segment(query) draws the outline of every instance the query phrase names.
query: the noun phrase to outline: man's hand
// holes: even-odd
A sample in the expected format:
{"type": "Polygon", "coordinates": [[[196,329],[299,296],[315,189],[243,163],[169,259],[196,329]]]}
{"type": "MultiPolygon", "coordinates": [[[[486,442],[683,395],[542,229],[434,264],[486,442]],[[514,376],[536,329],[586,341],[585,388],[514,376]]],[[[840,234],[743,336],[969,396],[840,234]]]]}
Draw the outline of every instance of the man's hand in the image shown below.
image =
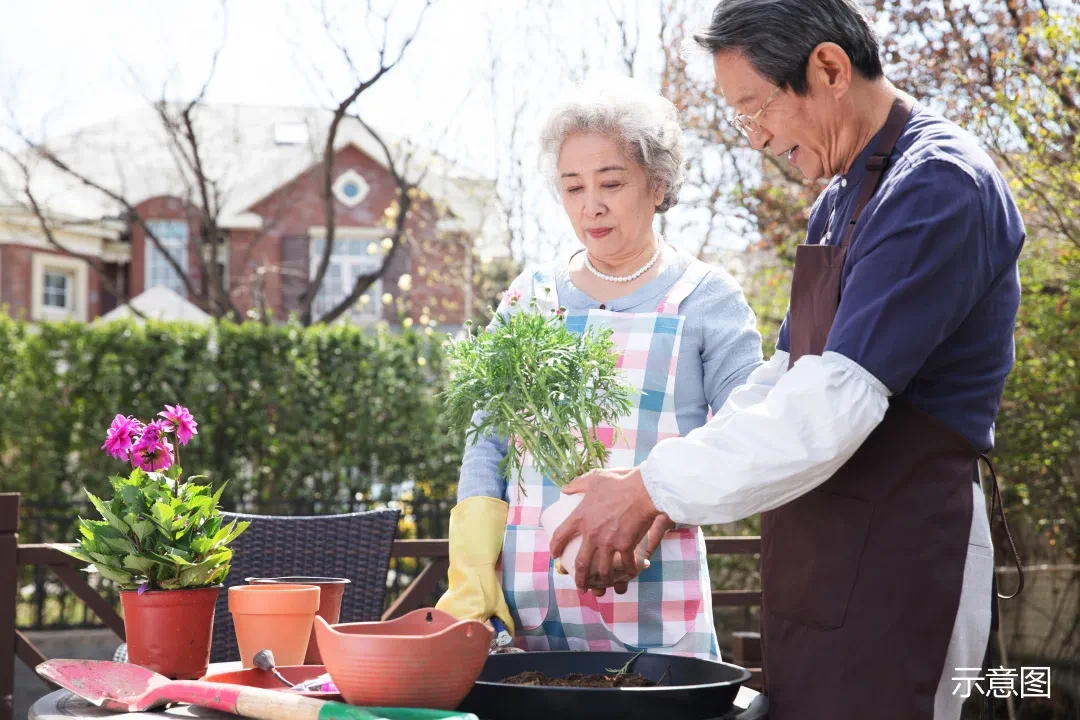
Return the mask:
{"type": "MultiPolygon", "coordinates": [[[[662,513],[657,516],[648,532],[648,539],[646,547],[645,558],[650,560],[666,533],[674,528],[675,524],[666,514],[662,513]]],[[[617,594],[624,594],[627,590],[629,580],[619,579],[614,582],[613,588],[617,594]]],[[[606,594],[607,588],[591,588],[592,593],[599,598],[606,594]]],[[[620,561],[617,575],[621,575],[621,563],[620,561]]]]}
{"type": "Polygon", "coordinates": [[[604,585],[613,585],[616,552],[620,555],[627,582],[637,576],[638,572],[634,550],[649,531],[660,514],[645,489],[640,472],[634,469],[609,469],[592,471],[576,479],[561,490],[566,494],[586,493],[585,498],[553,535],[550,544],[552,556],[558,557],[575,536],[582,535],[582,544],[574,566],[575,582],[579,588],[587,589],[590,572],[595,566],[595,574],[604,585]]]}

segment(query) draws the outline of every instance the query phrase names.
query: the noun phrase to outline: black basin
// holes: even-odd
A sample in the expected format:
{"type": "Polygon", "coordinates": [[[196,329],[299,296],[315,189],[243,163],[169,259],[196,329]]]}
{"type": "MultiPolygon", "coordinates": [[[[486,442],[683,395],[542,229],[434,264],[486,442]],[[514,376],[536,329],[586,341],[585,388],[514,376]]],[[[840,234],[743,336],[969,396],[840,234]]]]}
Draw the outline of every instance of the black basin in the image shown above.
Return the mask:
{"type": "Polygon", "coordinates": [[[595,674],[622,667],[635,653],[549,651],[490,655],[478,681],[459,708],[486,720],[541,720],[583,718],[591,720],[639,718],[662,718],[666,720],[703,720],[723,716],[729,712],[742,684],[751,678],[750,672],[738,666],[694,658],[656,654],[641,654],[633,663],[630,670],[653,680],[662,681],[662,685],[648,688],[567,688],[507,685],[497,682],[525,671],[539,671],[550,677],[564,677],[572,673],[595,674]]]}

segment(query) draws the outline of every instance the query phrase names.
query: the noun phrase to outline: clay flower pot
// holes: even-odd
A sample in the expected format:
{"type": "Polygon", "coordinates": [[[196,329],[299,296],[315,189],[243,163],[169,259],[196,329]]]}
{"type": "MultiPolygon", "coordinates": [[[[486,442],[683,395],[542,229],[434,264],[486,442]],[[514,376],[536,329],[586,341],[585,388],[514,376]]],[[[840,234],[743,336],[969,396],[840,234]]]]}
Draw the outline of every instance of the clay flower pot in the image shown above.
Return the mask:
{"type": "MultiPolygon", "coordinates": [[[[348,578],[298,577],[260,578],[248,577],[245,581],[250,584],[294,584],[313,585],[320,588],[320,602],[317,615],[323,618],[331,625],[338,623],[345,586],[351,582],[348,578]]],[[[309,641],[308,649],[304,661],[304,665],[321,665],[322,661],[313,626],[309,641]]]]}
{"type": "Polygon", "coordinates": [[[266,584],[229,587],[228,602],[233,621],[243,668],[251,668],[253,656],[260,650],[269,649],[274,655],[276,663],[283,666],[303,664],[312,628],[312,623],[319,606],[320,590],[317,586],[293,584],[266,584]]]}
{"type": "Polygon", "coordinates": [[[347,703],[363,706],[386,707],[414,707],[453,710],[461,703],[480,675],[488,655],[493,634],[483,623],[473,620],[459,621],[449,614],[433,608],[416,610],[392,621],[331,625],[318,616],[315,620],[315,629],[326,669],[347,703]]]}
{"type": "MultiPolygon", "coordinates": [[[[541,524],[549,540],[555,533],[558,527],[563,523],[585,498],[585,492],[571,495],[561,493],[559,499],[541,513],[541,524]]],[[[567,544],[559,558],[556,566],[558,570],[564,574],[573,574],[575,561],[582,545],[582,538],[578,534],[567,544]]],[[[645,557],[648,539],[647,535],[637,547],[635,553],[639,573],[651,565],[645,557]]],[[[589,584],[599,588],[605,586],[597,580],[589,584]]],[[[618,568],[620,564],[617,557],[616,562],[616,577],[618,577],[618,568]]]]}
{"type": "Polygon", "coordinates": [[[121,591],[121,597],[129,662],[152,670],[171,679],[199,679],[208,670],[215,605],[221,586],[206,588],[139,592],[135,591],[121,591]]]}

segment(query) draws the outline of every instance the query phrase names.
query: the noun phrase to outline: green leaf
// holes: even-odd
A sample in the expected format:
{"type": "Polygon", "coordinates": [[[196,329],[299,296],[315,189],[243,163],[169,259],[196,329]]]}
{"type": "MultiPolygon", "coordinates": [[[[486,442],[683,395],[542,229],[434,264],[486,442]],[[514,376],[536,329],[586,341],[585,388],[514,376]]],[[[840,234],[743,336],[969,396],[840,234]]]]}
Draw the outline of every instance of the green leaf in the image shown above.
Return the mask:
{"type": "Polygon", "coordinates": [[[181,583],[186,587],[210,584],[212,578],[217,574],[220,567],[228,564],[232,557],[232,550],[224,550],[209,557],[197,564],[184,569],[181,573],[181,583]]]}
{"type": "Polygon", "coordinates": [[[213,545],[216,546],[227,541],[231,534],[235,529],[238,522],[237,520],[233,520],[230,524],[218,530],[213,539],[213,545]]]}
{"type": "Polygon", "coordinates": [[[92,572],[96,571],[103,577],[118,583],[126,585],[131,585],[134,581],[131,575],[117,568],[113,568],[101,563],[89,567],[94,569],[87,568],[92,572]]]}
{"type": "Polygon", "coordinates": [[[143,503],[143,494],[139,487],[129,484],[123,484],[118,490],[119,496],[130,506],[134,508],[139,508],[143,503]]]}
{"type": "Polygon", "coordinates": [[[222,520],[222,516],[216,512],[203,526],[201,529],[201,535],[208,538],[212,539],[216,536],[220,529],[222,520]]]}
{"type": "Polygon", "coordinates": [[[183,559],[170,554],[157,552],[144,549],[139,555],[149,558],[162,565],[168,568],[170,573],[175,572],[174,567],[190,564],[183,559]]]}
{"type": "Polygon", "coordinates": [[[132,530],[138,538],[140,542],[145,541],[147,537],[148,537],[155,532],[155,525],[151,522],[147,520],[142,520],[132,524],[132,530]]]}
{"type": "Polygon", "coordinates": [[[217,508],[219,504],[220,499],[226,486],[228,485],[228,481],[223,483],[213,495],[211,504],[212,508],[217,508]]]}
{"type": "Polygon", "coordinates": [[[85,551],[80,548],[74,548],[58,544],[48,544],[48,547],[57,550],[69,556],[77,559],[83,562],[92,563],[95,561],[85,551]]]}
{"type": "Polygon", "coordinates": [[[126,534],[130,531],[129,526],[125,523],[110,510],[106,506],[104,502],[88,491],[86,491],[87,496],[98,511],[107,522],[111,526],[120,532],[126,534]]]}
{"type": "Polygon", "coordinates": [[[180,575],[180,584],[185,587],[190,587],[208,584],[209,580],[216,566],[204,564],[200,564],[185,568],[180,575]]]}
{"type": "Polygon", "coordinates": [[[120,553],[132,553],[136,551],[135,546],[127,538],[122,538],[106,537],[101,540],[111,549],[120,553]]]}
{"type": "Polygon", "coordinates": [[[174,563],[181,565],[190,565],[192,558],[190,554],[176,548],[167,548],[166,555],[171,558],[172,558],[174,563]]]}
{"type": "Polygon", "coordinates": [[[155,560],[140,555],[132,554],[124,556],[123,566],[144,575],[149,575],[150,571],[157,564],[155,560]]]}
{"type": "Polygon", "coordinates": [[[193,539],[190,546],[192,552],[197,555],[202,555],[212,549],[215,545],[213,538],[211,537],[200,536],[193,539]]]}
{"type": "Polygon", "coordinates": [[[164,528],[170,528],[175,515],[174,509],[169,505],[159,500],[153,506],[151,510],[153,518],[164,528]]]}
{"type": "Polygon", "coordinates": [[[230,569],[229,565],[221,565],[212,573],[208,583],[210,585],[216,585],[224,581],[230,569]]]}
{"type": "Polygon", "coordinates": [[[224,540],[219,543],[215,543],[215,545],[226,546],[234,540],[250,526],[250,521],[242,521],[238,522],[234,520],[231,524],[232,529],[231,530],[224,540]]]}

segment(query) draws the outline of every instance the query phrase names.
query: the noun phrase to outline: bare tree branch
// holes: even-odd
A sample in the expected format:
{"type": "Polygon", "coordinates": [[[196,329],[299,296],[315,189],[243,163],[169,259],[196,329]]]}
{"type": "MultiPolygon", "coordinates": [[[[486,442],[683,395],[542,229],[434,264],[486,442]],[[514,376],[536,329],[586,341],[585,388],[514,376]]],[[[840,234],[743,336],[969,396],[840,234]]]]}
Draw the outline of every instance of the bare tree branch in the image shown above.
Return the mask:
{"type": "Polygon", "coordinates": [[[193,297],[199,297],[188,275],[183,270],[176,259],[165,249],[163,244],[142,216],[125,197],[93,180],[73,168],[43,145],[38,144],[20,132],[20,137],[30,150],[60,170],[84,185],[99,192],[123,207],[128,216],[136,222],[153,244],[162,254],[170,266],[180,277],[184,284],[186,291],[193,297]]]}
{"type": "MultiPolygon", "coordinates": [[[[29,168],[23,160],[8,149],[0,147],[0,151],[14,162],[19,168],[23,176],[24,181],[22,191],[26,198],[42,232],[48,243],[66,255],[86,261],[110,294],[114,296],[120,304],[129,304],[130,298],[127,293],[118,288],[110,276],[106,273],[103,261],[97,257],[75,251],[61,243],[57,238],[43,208],[39,202],[31,187],[31,173],[29,168]]],[[[146,316],[135,307],[129,305],[132,312],[138,317],[145,320],[146,316]]]]}
{"type": "Polygon", "coordinates": [[[351,291],[337,304],[318,320],[322,323],[330,323],[350,309],[378,278],[383,275],[394,259],[401,245],[412,202],[411,191],[416,185],[409,182],[403,173],[399,173],[395,165],[395,160],[387,144],[371,127],[358,116],[357,120],[379,145],[385,154],[388,168],[398,189],[396,202],[398,207],[394,230],[391,236],[392,243],[390,248],[386,253],[378,270],[357,278],[351,291]]]}
{"type": "MultiPolygon", "coordinates": [[[[333,160],[337,135],[341,123],[350,107],[360,95],[401,62],[405,53],[419,32],[423,19],[434,0],[427,0],[418,15],[414,29],[404,40],[396,58],[387,64],[386,60],[389,38],[388,15],[385,20],[383,37],[378,50],[378,68],[371,76],[357,84],[349,94],[336,107],[327,133],[322,161],[322,191],[324,199],[325,223],[325,239],[323,251],[313,278],[300,296],[299,316],[301,324],[308,325],[312,320],[312,303],[324,279],[330,261],[335,237],[336,217],[333,192],[333,160]]],[[[355,71],[351,58],[346,51],[344,56],[347,63],[355,71]]],[[[369,17],[372,11],[369,2],[369,17]]]]}
{"type": "Polygon", "coordinates": [[[623,4],[623,16],[616,12],[614,7],[609,1],[608,6],[611,15],[619,31],[621,56],[629,77],[634,77],[635,60],[640,44],[640,25],[637,16],[637,7],[635,2],[634,8],[635,12],[634,33],[632,42],[628,32],[628,22],[625,16],[626,8],[623,4]]]}

